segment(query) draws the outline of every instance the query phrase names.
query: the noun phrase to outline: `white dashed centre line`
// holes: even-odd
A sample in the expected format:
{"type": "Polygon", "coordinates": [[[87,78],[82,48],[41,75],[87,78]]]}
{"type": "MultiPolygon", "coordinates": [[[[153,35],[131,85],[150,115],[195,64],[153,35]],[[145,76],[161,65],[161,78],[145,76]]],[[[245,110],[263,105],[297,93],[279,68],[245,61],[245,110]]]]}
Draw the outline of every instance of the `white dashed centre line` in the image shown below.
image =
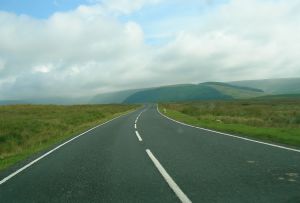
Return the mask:
{"type": "Polygon", "coordinates": [[[142,142],[143,141],[137,129],[137,123],[139,118],[144,111],[142,111],[137,117],[135,121],[135,122],[134,126],[136,135],[139,141],[142,142]]]}
{"type": "Polygon", "coordinates": [[[142,142],[142,139],[138,131],[135,131],[137,137],[140,142],[142,142]]]}
{"type": "Polygon", "coordinates": [[[161,174],[170,187],[174,192],[180,200],[181,202],[186,203],[190,203],[192,202],[179,187],[172,178],[167,172],[157,159],[155,157],[149,149],[146,149],[146,151],[148,155],[154,164],[155,166],[161,174]]]}
{"type": "MultiPolygon", "coordinates": [[[[148,148],[146,151],[148,155],[156,167],[170,187],[174,192],[181,202],[186,203],[191,203],[191,201],[183,192],[175,182],[172,178],[163,167],[148,148]]],[[[141,115],[145,110],[138,115],[135,121],[134,128],[135,126],[135,132],[138,139],[141,143],[143,141],[137,129],[137,124],[138,120],[141,115]]]]}

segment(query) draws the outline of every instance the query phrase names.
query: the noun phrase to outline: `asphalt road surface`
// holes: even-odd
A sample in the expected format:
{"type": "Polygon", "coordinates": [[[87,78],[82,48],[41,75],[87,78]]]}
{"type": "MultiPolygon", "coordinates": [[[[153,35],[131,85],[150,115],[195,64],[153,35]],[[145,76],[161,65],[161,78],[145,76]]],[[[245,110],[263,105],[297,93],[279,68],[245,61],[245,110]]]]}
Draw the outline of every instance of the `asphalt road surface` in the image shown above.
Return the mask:
{"type": "Polygon", "coordinates": [[[155,105],[146,105],[145,108],[121,117],[91,130],[71,141],[58,147],[49,153],[32,162],[25,163],[19,167],[20,170],[12,174],[7,172],[0,174],[0,202],[181,202],[273,202],[300,202],[300,151],[277,147],[241,139],[183,125],[170,120],[158,113],[155,105]]]}

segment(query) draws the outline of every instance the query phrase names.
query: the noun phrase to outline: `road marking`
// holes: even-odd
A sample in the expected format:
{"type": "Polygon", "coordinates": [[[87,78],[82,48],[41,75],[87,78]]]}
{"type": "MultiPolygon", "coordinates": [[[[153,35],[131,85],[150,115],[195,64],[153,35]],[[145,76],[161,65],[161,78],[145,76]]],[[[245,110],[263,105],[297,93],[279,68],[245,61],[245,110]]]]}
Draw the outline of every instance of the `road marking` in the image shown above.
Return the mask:
{"type": "Polygon", "coordinates": [[[138,120],[142,113],[143,113],[147,110],[142,110],[144,111],[140,112],[135,121],[134,128],[135,126],[135,132],[137,137],[140,142],[142,142],[143,141],[138,131],[137,130],[137,124],[138,120]]]}
{"type": "MultiPolygon", "coordinates": [[[[140,115],[146,111],[147,110],[142,110],[144,111],[140,112],[135,121],[135,123],[136,125],[138,121],[140,116],[142,116],[140,115]]],[[[136,127],[135,126],[135,128],[136,128],[136,127]]]]}
{"type": "Polygon", "coordinates": [[[260,141],[254,140],[251,139],[238,136],[226,133],[220,132],[217,131],[204,128],[198,127],[181,122],[173,119],[161,113],[158,108],[158,104],[157,106],[157,110],[159,114],[168,119],[172,121],[180,124],[183,125],[190,127],[199,129],[214,133],[223,135],[239,139],[256,143],[266,145],[273,147],[274,147],[287,150],[296,152],[300,153],[300,150],[292,148],[286,147],[279,145],[269,143],[260,141]]]}
{"type": "Polygon", "coordinates": [[[136,119],[135,122],[136,123],[137,123],[141,114],[139,114],[136,119]]]}
{"type": "Polygon", "coordinates": [[[18,174],[23,171],[29,167],[42,159],[60,148],[74,140],[87,133],[95,129],[108,123],[121,117],[129,114],[133,112],[129,112],[129,113],[121,115],[117,117],[96,126],[78,135],[63,143],[51,150],[34,160],[29,163],[11,174],[4,178],[0,181],[0,185],[1,185],[18,174]]]}
{"type": "Polygon", "coordinates": [[[138,131],[135,131],[137,137],[140,142],[142,142],[142,139],[138,131]]]}
{"type": "Polygon", "coordinates": [[[172,178],[167,172],[157,159],[155,157],[149,149],[146,149],[146,151],[148,155],[154,164],[155,166],[161,174],[165,180],[168,184],[170,188],[174,191],[177,196],[181,201],[181,202],[186,203],[190,203],[192,202],[184,193],[175,182],[172,178]]]}

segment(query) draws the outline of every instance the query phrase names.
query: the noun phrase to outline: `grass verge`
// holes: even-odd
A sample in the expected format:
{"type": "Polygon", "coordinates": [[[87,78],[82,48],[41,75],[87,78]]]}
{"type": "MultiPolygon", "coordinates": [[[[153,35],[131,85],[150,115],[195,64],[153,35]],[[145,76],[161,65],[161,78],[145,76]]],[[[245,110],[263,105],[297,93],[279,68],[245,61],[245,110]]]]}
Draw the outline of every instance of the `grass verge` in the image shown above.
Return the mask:
{"type": "Polygon", "coordinates": [[[95,126],[121,115],[129,112],[138,108],[138,105],[84,105],[68,106],[46,105],[12,105],[8,106],[0,106],[0,170],[3,170],[16,163],[27,158],[31,155],[48,148],[55,144],[79,134],[95,126]]]}
{"type": "Polygon", "coordinates": [[[300,147],[300,103],[298,100],[292,101],[252,101],[248,100],[248,101],[201,102],[163,104],[159,105],[160,111],[169,117],[187,124],[191,125],[215,130],[254,138],[260,140],[283,144],[296,147],[300,147]]]}

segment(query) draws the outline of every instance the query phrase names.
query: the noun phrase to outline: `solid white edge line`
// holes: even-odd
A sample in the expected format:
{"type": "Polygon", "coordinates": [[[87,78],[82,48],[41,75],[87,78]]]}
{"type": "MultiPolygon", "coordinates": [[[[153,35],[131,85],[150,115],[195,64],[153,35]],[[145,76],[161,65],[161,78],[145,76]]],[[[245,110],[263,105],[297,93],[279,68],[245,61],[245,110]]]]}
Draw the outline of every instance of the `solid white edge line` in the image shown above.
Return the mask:
{"type": "Polygon", "coordinates": [[[137,137],[140,142],[142,142],[142,139],[138,131],[135,131],[137,137]]]}
{"type": "Polygon", "coordinates": [[[190,203],[192,202],[179,187],[169,174],[167,172],[157,159],[155,157],[149,149],[146,149],[146,152],[154,164],[155,166],[161,174],[165,180],[168,184],[171,189],[173,190],[176,195],[180,200],[181,202],[186,203],[190,203]]]}
{"type": "Polygon", "coordinates": [[[95,129],[108,123],[121,117],[129,114],[135,111],[131,111],[131,112],[124,114],[110,120],[96,126],[78,135],[63,143],[59,145],[53,149],[49,151],[32,161],[11,174],[4,178],[0,181],[0,185],[1,185],[18,174],[40,160],[57,150],[63,146],[74,140],[87,133],[95,129]]]}
{"type": "Polygon", "coordinates": [[[274,147],[287,150],[296,152],[300,153],[300,150],[292,148],[286,147],[279,145],[269,143],[260,141],[254,140],[247,138],[242,137],[230,134],[217,131],[208,129],[195,126],[184,123],[173,119],[161,113],[158,108],[158,104],[157,106],[157,110],[159,114],[168,119],[172,121],[180,124],[183,125],[190,127],[199,129],[215,133],[231,137],[239,139],[256,143],[261,144],[262,144],[274,147]]]}

